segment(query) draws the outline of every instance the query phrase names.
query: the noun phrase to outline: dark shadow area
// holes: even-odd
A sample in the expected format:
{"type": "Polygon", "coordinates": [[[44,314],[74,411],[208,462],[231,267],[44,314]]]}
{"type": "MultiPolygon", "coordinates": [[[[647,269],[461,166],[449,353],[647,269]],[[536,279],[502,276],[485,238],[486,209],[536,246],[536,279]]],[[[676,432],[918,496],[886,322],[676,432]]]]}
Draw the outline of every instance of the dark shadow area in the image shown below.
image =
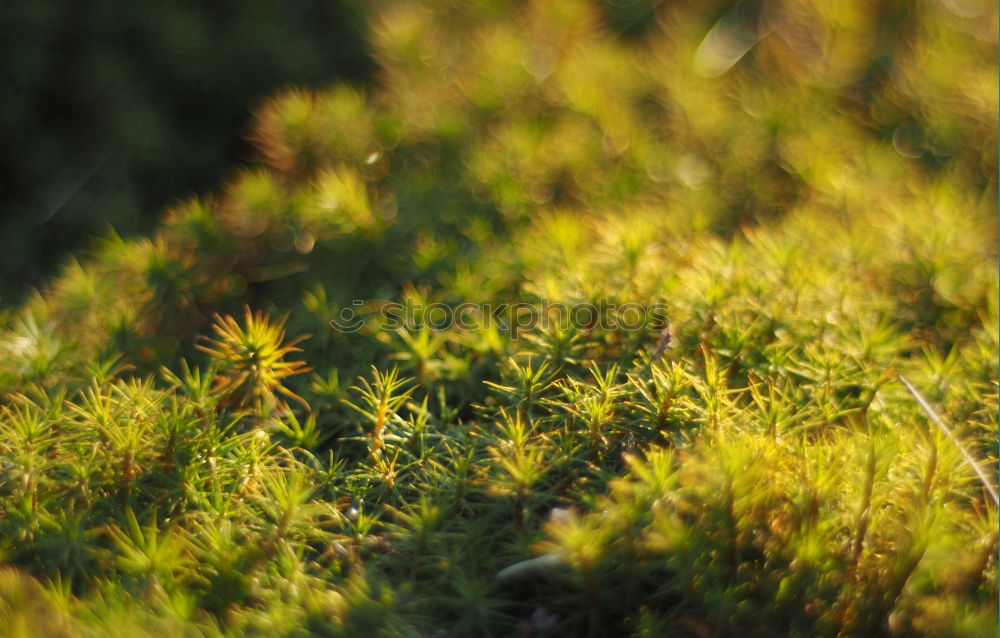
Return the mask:
{"type": "Polygon", "coordinates": [[[222,0],[215,2],[119,3],[103,0],[75,4],[54,0],[0,3],[0,141],[0,298],[8,305],[45,280],[70,252],[86,247],[90,236],[105,234],[110,226],[123,236],[149,232],[164,207],[189,194],[205,192],[250,153],[242,137],[256,102],[284,86],[324,86],[336,81],[363,83],[373,68],[365,47],[364,15],[356,0],[222,0]]]}

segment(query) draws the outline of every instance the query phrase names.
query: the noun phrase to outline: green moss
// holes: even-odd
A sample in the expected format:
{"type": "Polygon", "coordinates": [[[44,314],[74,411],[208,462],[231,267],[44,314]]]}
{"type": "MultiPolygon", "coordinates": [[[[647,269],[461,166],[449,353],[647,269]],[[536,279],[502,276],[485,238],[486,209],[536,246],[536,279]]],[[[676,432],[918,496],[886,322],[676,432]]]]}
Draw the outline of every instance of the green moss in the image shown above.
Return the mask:
{"type": "MultiPolygon", "coordinates": [[[[774,29],[729,69],[707,78],[698,48],[726,8],[663,5],[651,26],[624,41],[603,27],[600,9],[581,0],[525,3],[515,11],[487,3],[388,3],[373,16],[372,43],[382,70],[378,91],[285,92],[261,108],[253,135],[262,164],[237,174],[214,195],[175,206],[148,240],[108,239],[3,319],[0,389],[2,608],[15,631],[69,635],[634,635],[982,636],[996,628],[997,508],[956,446],[926,416],[897,375],[916,386],[991,476],[995,474],[997,413],[996,95],[991,47],[975,19],[938,4],[880,14],[856,2],[835,9],[796,2],[758,17],[774,29]],[[935,56],[945,56],[969,74],[940,74],[935,56]],[[909,35],[884,39],[894,24],[909,35]]],[[[713,28],[734,28],[750,19],[740,13],[713,28]]]]}

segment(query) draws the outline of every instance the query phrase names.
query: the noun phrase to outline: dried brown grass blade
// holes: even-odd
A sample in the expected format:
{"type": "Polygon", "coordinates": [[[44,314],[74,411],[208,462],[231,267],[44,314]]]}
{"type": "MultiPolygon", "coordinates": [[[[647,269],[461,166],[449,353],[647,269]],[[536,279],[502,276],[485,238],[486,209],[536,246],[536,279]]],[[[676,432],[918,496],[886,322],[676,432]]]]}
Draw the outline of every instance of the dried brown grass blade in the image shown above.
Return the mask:
{"type": "Polygon", "coordinates": [[[929,419],[937,425],[952,441],[958,448],[966,462],[975,472],[996,505],[1000,507],[1000,496],[997,489],[989,479],[976,460],[965,448],[956,436],[937,414],[923,397],[901,374],[897,376],[918,403],[929,419]]]}

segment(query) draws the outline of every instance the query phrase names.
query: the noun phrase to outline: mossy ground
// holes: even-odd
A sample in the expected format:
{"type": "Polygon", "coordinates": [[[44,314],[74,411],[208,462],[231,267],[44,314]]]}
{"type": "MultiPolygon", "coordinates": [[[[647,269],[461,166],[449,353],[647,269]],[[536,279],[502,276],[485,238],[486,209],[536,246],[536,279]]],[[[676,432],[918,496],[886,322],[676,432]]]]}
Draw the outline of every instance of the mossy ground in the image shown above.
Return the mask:
{"type": "Polygon", "coordinates": [[[953,440],[928,418],[899,375],[916,387],[989,477],[995,476],[997,416],[996,7],[986,3],[767,2],[751,17],[720,4],[664,3],[648,31],[625,41],[603,27],[598,7],[576,0],[501,2],[385,3],[373,14],[372,41],[381,69],[379,90],[288,91],[261,108],[253,135],[262,162],[235,175],[215,195],[176,206],[148,239],[106,238],[4,320],[1,349],[0,612],[11,636],[556,636],[987,636],[997,627],[997,505],[953,440]],[[466,326],[384,321],[386,302],[412,309],[523,305],[500,322],[471,310],[466,326]],[[611,308],[600,321],[512,323],[544,305],[611,308]],[[348,309],[364,322],[357,330],[334,330],[348,309]],[[666,309],[629,326],[625,309],[666,309]]]}

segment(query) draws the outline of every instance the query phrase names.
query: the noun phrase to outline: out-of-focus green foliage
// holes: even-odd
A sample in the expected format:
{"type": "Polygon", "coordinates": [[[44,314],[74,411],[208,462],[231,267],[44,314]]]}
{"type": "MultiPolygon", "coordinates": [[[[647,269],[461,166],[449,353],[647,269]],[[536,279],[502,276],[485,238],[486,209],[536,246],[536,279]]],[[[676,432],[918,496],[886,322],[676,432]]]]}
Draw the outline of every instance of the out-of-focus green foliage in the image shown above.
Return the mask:
{"type": "Polygon", "coordinates": [[[113,235],[6,316],[1,341],[0,481],[0,609],[15,635],[613,636],[986,636],[997,626],[997,507],[957,447],[925,414],[897,378],[900,373],[921,391],[975,460],[995,476],[997,427],[996,6],[976,1],[665,3],[625,38],[609,27],[602,7],[582,0],[527,2],[384,2],[372,9],[372,46],[380,67],[376,89],[287,90],[260,107],[252,135],[261,163],[240,172],[210,196],[174,206],[149,238],[128,241],[113,235]],[[667,306],[666,317],[626,326],[601,322],[504,324],[475,309],[463,324],[383,320],[395,301],[410,309],[480,304],[618,308],[667,306]],[[356,331],[338,330],[347,309],[365,321],[356,331]]]}
{"type": "Polygon", "coordinates": [[[0,4],[0,73],[4,86],[0,101],[0,297],[8,304],[55,272],[70,252],[86,248],[88,238],[106,233],[109,225],[131,236],[153,229],[161,208],[182,196],[211,189],[233,161],[245,159],[247,148],[240,139],[249,105],[287,84],[318,86],[339,79],[362,80],[372,67],[364,47],[363,15],[354,0],[225,0],[210,2],[123,3],[110,1],[14,0],[0,4]]]}

